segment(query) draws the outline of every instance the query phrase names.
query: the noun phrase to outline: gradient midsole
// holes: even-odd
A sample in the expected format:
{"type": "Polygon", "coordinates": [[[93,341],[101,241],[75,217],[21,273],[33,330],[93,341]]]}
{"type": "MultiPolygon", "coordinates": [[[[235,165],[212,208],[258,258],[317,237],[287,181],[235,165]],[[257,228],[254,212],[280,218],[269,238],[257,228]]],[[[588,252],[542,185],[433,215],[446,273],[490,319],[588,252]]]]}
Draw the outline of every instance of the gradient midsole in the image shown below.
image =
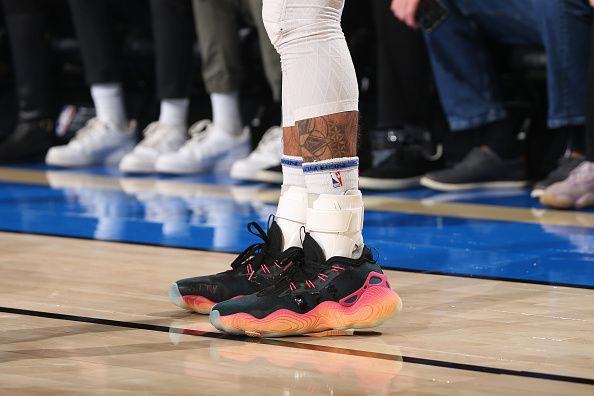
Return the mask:
{"type": "Polygon", "coordinates": [[[397,293],[388,287],[368,287],[352,306],[345,306],[337,302],[327,301],[321,303],[309,312],[302,314],[285,309],[278,310],[262,318],[257,318],[247,313],[238,313],[219,317],[219,321],[226,328],[237,330],[249,335],[273,336],[300,334],[323,331],[332,329],[363,328],[373,327],[378,325],[401,310],[402,304],[401,300],[397,293]]]}

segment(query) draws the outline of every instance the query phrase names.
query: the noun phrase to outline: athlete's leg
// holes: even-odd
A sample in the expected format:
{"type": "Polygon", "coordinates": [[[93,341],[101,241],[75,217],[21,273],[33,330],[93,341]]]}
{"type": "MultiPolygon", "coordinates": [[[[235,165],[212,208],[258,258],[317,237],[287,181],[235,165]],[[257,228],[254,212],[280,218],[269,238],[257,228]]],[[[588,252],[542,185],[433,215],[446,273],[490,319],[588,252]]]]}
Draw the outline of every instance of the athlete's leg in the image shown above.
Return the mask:
{"type": "MultiPolygon", "coordinates": [[[[271,41],[281,56],[283,76],[283,127],[297,126],[300,150],[304,161],[304,170],[307,190],[310,195],[310,217],[320,218],[319,210],[325,211],[328,205],[350,211],[353,205],[359,208],[362,220],[362,201],[357,193],[357,160],[356,156],[358,111],[358,91],[356,74],[340,24],[344,0],[307,0],[307,7],[303,7],[303,3],[290,0],[264,0],[263,19],[271,41]],[[325,195],[333,195],[332,200],[325,195]]],[[[308,229],[321,245],[327,256],[352,256],[350,249],[363,247],[359,229],[347,238],[355,241],[344,246],[335,245],[340,238],[333,230],[336,226],[326,222],[327,227],[319,228],[317,222],[312,220],[308,229]]]]}
{"type": "MultiPolygon", "coordinates": [[[[303,205],[293,204],[293,212],[299,212],[306,207],[305,234],[303,241],[304,262],[275,288],[215,305],[211,313],[211,323],[220,330],[232,333],[262,336],[281,336],[344,328],[363,328],[376,326],[400,309],[400,299],[388,284],[387,279],[363,243],[362,233],[363,217],[363,201],[358,186],[358,159],[356,155],[358,123],[358,92],[355,71],[340,25],[340,21],[344,0],[264,0],[263,17],[270,38],[281,57],[283,76],[283,126],[285,130],[285,153],[297,154],[296,143],[298,138],[308,199],[303,205]]],[[[283,168],[284,175],[292,169],[283,168]]],[[[283,195],[278,207],[281,212],[283,195]]]]}

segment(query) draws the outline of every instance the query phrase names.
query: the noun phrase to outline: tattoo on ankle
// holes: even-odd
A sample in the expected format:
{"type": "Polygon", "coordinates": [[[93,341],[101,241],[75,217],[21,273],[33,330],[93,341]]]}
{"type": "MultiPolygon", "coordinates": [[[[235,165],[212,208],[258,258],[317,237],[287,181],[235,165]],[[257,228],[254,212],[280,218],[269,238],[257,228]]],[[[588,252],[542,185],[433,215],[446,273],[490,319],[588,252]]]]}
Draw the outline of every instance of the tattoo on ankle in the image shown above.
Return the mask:
{"type": "Polygon", "coordinates": [[[296,124],[298,129],[301,151],[304,162],[310,162],[343,157],[350,157],[356,155],[358,128],[358,112],[345,112],[299,121],[296,124]]]}

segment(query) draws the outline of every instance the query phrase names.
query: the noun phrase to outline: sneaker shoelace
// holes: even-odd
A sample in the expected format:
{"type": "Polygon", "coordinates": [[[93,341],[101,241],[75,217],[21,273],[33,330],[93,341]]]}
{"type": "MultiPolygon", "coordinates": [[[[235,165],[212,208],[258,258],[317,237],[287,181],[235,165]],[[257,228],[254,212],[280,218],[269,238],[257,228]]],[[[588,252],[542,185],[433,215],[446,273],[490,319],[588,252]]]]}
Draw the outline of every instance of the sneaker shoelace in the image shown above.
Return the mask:
{"type": "Polygon", "coordinates": [[[303,284],[311,289],[315,289],[316,287],[313,281],[319,279],[323,281],[327,280],[330,277],[323,272],[329,270],[336,272],[347,270],[343,265],[335,265],[327,266],[326,263],[318,262],[310,258],[302,258],[293,262],[295,263],[288,267],[284,275],[283,279],[276,284],[258,293],[260,295],[267,295],[276,294],[285,290],[288,289],[292,291],[297,289],[299,285],[303,284]]]}
{"type": "Polygon", "coordinates": [[[101,121],[97,118],[92,118],[80,129],[76,133],[72,141],[81,144],[98,141],[99,139],[104,133],[99,132],[107,132],[107,126],[101,121]]]}
{"type": "MultiPolygon", "coordinates": [[[[74,137],[69,144],[73,143],[82,147],[86,147],[86,148],[98,145],[101,143],[105,144],[104,141],[107,135],[112,131],[108,125],[96,117],[89,120],[82,128],[77,131],[74,137]]],[[[128,127],[127,131],[133,130],[136,124],[133,120],[128,127]]],[[[127,134],[131,132],[126,132],[127,134]]]]}
{"type": "Polygon", "coordinates": [[[221,141],[220,139],[207,139],[212,133],[213,123],[209,120],[201,120],[192,125],[189,129],[190,140],[189,138],[179,151],[181,151],[193,154],[199,153],[198,156],[204,155],[212,150],[216,151],[221,141]]]}
{"type": "Polygon", "coordinates": [[[281,268],[286,264],[289,268],[293,266],[290,264],[291,260],[297,259],[297,255],[293,254],[284,258],[282,263],[275,259],[275,258],[268,248],[270,241],[267,234],[257,222],[249,222],[247,228],[249,232],[263,240],[249,246],[231,263],[231,269],[227,272],[236,272],[246,267],[247,271],[248,280],[251,280],[254,274],[261,269],[265,273],[271,273],[266,263],[273,262],[277,267],[281,268]]]}
{"type": "Polygon", "coordinates": [[[176,133],[175,128],[170,126],[161,124],[158,122],[153,122],[147,126],[147,128],[143,131],[144,139],[138,144],[142,147],[156,149],[162,146],[166,147],[170,145],[173,140],[168,138],[173,135],[172,134],[176,133]]]}

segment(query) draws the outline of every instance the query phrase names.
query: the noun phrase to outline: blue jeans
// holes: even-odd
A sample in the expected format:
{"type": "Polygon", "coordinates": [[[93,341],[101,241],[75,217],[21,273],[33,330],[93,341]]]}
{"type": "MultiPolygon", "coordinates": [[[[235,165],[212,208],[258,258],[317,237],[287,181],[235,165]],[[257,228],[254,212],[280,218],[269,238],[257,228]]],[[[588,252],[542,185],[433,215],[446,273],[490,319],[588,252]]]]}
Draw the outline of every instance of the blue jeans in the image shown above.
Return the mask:
{"type": "Polygon", "coordinates": [[[584,110],[585,86],[590,41],[591,9],[585,0],[443,0],[450,12],[448,19],[433,32],[425,35],[440,97],[452,131],[469,129],[503,119],[507,117],[497,80],[485,41],[485,36],[501,43],[543,46],[546,52],[548,104],[548,127],[553,128],[583,124],[585,120],[584,110]]]}

